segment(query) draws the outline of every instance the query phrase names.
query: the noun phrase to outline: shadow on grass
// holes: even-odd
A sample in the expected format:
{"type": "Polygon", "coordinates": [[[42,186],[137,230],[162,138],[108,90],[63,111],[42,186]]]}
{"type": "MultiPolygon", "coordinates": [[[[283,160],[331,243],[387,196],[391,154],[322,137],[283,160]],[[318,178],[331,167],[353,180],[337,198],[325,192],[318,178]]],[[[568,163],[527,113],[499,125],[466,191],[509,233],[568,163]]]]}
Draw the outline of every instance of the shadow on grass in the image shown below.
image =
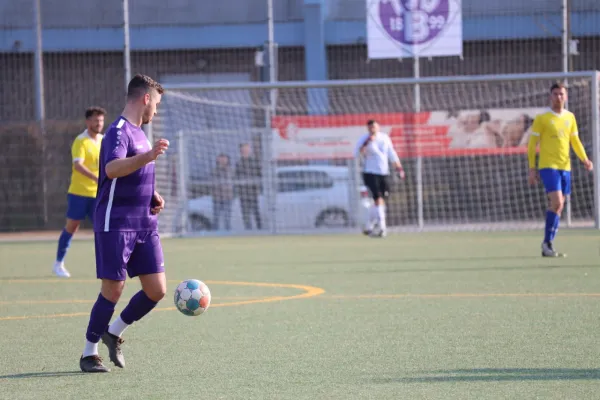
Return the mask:
{"type": "Polygon", "coordinates": [[[34,378],[57,377],[63,377],[77,375],[81,375],[84,373],[80,371],[59,371],[55,372],[37,372],[25,373],[9,375],[0,375],[0,379],[13,379],[34,378]]]}
{"type": "Polygon", "coordinates": [[[474,382],[478,381],[489,382],[516,381],[552,381],[575,380],[600,380],[600,369],[572,369],[558,368],[554,369],[550,368],[536,369],[519,368],[511,369],[500,369],[487,368],[483,369],[465,369],[433,371],[427,372],[427,376],[421,376],[401,378],[392,378],[376,379],[374,383],[426,383],[449,382],[474,382]]]}

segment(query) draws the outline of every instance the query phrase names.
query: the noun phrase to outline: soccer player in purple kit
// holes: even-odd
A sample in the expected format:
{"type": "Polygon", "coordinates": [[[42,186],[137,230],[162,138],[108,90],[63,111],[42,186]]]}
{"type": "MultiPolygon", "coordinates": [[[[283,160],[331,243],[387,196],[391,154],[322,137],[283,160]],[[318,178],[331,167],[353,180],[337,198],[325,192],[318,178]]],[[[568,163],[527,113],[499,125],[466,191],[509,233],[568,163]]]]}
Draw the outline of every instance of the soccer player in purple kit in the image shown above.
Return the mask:
{"type": "Polygon", "coordinates": [[[87,329],[85,347],[80,360],[80,367],[83,372],[110,372],[109,368],[104,365],[98,353],[98,344],[101,339],[108,348],[110,360],[118,367],[123,368],[125,363],[121,348],[123,341],[121,336],[127,327],[150,312],[166,294],[166,281],[163,254],[157,228],[157,215],[164,207],[164,201],[155,189],[155,160],[168,149],[169,143],[166,139],[159,139],[152,147],[140,126],[149,123],[155,114],[163,92],[162,86],[148,76],[138,74],[129,82],[125,107],[121,115],[109,128],[102,143],[100,155],[99,180],[94,221],[96,264],[97,278],[101,280],[101,291],[92,309],[87,329]],[[109,324],[124,287],[126,276],[139,277],[142,289],[134,295],[119,317],[109,324]]]}

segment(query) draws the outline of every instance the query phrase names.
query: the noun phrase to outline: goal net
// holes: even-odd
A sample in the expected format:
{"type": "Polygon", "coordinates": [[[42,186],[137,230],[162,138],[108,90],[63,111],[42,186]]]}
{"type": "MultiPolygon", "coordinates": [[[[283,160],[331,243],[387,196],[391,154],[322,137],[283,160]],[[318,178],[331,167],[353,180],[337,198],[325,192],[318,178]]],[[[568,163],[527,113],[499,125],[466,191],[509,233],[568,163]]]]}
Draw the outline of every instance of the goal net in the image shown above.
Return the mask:
{"type": "MultiPolygon", "coordinates": [[[[331,81],[320,83],[287,82],[272,86],[258,84],[207,86],[178,84],[169,86],[163,99],[162,114],[153,125],[153,136],[171,139],[172,149],[158,165],[158,186],[172,207],[162,218],[161,226],[164,231],[177,234],[234,234],[356,231],[365,221],[371,201],[360,177],[361,162],[353,157],[353,150],[369,119],[377,119],[384,134],[389,134],[406,170],[406,180],[392,179],[386,211],[389,230],[480,230],[537,228],[543,225],[547,200],[542,185],[528,186],[527,144],[533,117],[549,107],[549,86],[566,76],[545,74],[531,76],[435,78],[417,80],[331,81]]],[[[581,139],[589,156],[594,159],[593,138],[598,128],[597,113],[598,105],[591,73],[568,75],[569,97],[568,108],[576,114],[581,139]]],[[[594,178],[572,154],[573,180],[572,193],[563,216],[563,226],[593,226],[595,213],[594,178]]]]}

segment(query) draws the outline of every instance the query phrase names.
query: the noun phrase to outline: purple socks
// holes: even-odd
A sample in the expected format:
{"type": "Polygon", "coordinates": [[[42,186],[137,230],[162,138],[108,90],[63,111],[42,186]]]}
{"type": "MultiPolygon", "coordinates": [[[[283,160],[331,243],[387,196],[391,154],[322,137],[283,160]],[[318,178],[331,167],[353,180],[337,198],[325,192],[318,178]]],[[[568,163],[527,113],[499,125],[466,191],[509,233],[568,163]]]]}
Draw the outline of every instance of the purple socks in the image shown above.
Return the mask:
{"type": "MultiPolygon", "coordinates": [[[[99,294],[98,298],[92,309],[86,334],[86,338],[89,342],[98,343],[103,335],[107,330],[115,309],[115,303],[111,302],[99,294]]],[[[128,304],[121,314],[121,320],[129,326],[134,322],[139,320],[147,314],[156,306],[157,302],[153,301],[141,290],[133,296],[128,304]]]]}
{"type": "Polygon", "coordinates": [[[134,322],[139,320],[151,311],[158,303],[153,301],[141,290],[131,298],[129,303],[121,313],[121,318],[126,324],[130,325],[134,322]]]}
{"type": "Polygon", "coordinates": [[[92,309],[86,334],[86,338],[89,342],[96,343],[100,341],[101,337],[107,330],[115,309],[115,303],[111,302],[99,294],[98,298],[92,309]]]}

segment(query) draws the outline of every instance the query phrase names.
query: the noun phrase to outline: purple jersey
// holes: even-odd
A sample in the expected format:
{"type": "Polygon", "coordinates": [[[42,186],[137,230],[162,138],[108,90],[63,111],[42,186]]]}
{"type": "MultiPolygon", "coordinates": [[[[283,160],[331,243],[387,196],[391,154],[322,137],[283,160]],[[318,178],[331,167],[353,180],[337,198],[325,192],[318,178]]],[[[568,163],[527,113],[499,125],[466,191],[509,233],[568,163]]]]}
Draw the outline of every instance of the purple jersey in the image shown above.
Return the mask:
{"type": "Polygon", "coordinates": [[[123,117],[119,117],[116,121],[112,123],[104,137],[101,147],[100,156],[99,179],[95,213],[94,218],[94,232],[124,231],[157,231],[157,216],[151,214],[150,212],[155,186],[155,165],[153,161],[131,174],[120,178],[110,179],[106,176],[105,169],[106,165],[113,160],[131,157],[147,152],[151,149],[151,145],[142,129],[132,124],[123,117]]]}

